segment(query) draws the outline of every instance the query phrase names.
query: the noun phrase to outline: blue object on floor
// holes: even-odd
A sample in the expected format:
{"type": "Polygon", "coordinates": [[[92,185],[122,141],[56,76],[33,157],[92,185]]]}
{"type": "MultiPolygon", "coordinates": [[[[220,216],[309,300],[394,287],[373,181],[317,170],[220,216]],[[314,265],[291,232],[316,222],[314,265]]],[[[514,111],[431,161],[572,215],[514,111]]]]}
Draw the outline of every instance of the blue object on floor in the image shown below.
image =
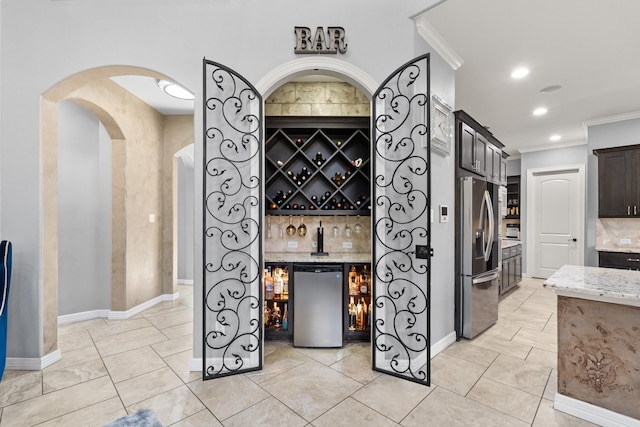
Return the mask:
{"type": "Polygon", "coordinates": [[[157,420],[154,413],[152,409],[144,409],[132,414],[131,414],[104,425],[103,427],[163,427],[157,420]]]}
{"type": "Polygon", "coordinates": [[[11,279],[12,251],[12,246],[10,241],[2,241],[0,244],[0,255],[2,258],[0,264],[0,350],[0,382],[2,379],[6,362],[7,331],[8,303],[10,279],[11,279]]]}

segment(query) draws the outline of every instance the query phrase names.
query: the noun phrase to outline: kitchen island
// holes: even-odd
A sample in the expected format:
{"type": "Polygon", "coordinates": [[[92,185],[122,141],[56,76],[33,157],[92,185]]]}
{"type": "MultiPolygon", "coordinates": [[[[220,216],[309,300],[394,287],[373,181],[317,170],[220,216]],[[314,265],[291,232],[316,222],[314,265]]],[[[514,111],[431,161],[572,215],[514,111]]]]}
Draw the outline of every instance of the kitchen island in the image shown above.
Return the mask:
{"type": "Polygon", "coordinates": [[[554,407],[559,410],[601,425],[640,425],[640,340],[640,272],[605,268],[566,265],[545,281],[545,286],[554,287],[558,296],[557,308],[558,324],[558,384],[554,407]]]}

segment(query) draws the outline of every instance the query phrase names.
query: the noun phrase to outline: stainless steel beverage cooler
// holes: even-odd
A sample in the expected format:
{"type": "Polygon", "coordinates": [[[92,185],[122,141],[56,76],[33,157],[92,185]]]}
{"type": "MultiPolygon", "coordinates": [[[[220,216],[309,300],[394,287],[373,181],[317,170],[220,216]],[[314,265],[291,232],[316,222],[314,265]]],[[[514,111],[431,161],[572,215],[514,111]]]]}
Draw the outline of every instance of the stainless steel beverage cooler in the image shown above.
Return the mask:
{"type": "Polygon", "coordinates": [[[293,332],[293,346],[298,347],[343,347],[343,316],[342,312],[343,300],[343,268],[341,264],[295,264],[294,269],[295,297],[294,302],[295,322],[293,332]]]}

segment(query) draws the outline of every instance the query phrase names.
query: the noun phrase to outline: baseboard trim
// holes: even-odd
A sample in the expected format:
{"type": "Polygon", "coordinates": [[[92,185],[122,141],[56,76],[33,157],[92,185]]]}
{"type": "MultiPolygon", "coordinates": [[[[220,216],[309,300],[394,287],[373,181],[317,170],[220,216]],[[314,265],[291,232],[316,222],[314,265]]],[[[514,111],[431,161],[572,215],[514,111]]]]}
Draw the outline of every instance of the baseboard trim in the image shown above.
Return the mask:
{"type": "Polygon", "coordinates": [[[554,408],[557,410],[605,427],[640,427],[640,420],[582,401],[577,399],[571,398],[556,392],[554,402],[554,408]]]}
{"type": "Polygon", "coordinates": [[[432,345],[431,348],[431,358],[433,358],[437,355],[456,342],[456,332],[452,331],[451,333],[432,345]]]}
{"type": "MultiPolygon", "coordinates": [[[[431,346],[431,358],[433,358],[451,345],[456,342],[456,335],[455,330],[431,346]]],[[[190,371],[193,372],[202,371],[202,358],[192,358],[190,365],[190,371]]]]}
{"type": "Polygon", "coordinates": [[[27,358],[7,357],[5,368],[7,370],[20,370],[37,371],[42,370],[56,362],[62,359],[60,350],[56,350],[40,358],[27,358]]]}
{"type": "Polygon", "coordinates": [[[178,279],[177,282],[178,285],[188,285],[193,286],[194,282],[194,280],[192,279],[178,279]]]}
{"type": "Polygon", "coordinates": [[[138,314],[147,309],[152,307],[161,302],[172,301],[178,299],[180,293],[175,293],[173,294],[163,294],[136,306],[126,311],[110,311],[108,315],[108,320],[125,320],[138,314]]]}
{"type": "Polygon", "coordinates": [[[180,297],[178,292],[173,294],[163,294],[136,306],[126,311],[113,311],[105,309],[81,312],[58,316],[58,325],[62,325],[82,321],[100,318],[105,318],[109,320],[125,320],[136,315],[145,310],[152,307],[161,302],[171,302],[176,300],[180,297]]]}
{"type": "Polygon", "coordinates": [[[88,311],[63,315],[58,316],[58,325],[62,325],[76,322],[94,319],[99,318],[107,318],[110,310],[106,309],[89,311],[88,311]]]}

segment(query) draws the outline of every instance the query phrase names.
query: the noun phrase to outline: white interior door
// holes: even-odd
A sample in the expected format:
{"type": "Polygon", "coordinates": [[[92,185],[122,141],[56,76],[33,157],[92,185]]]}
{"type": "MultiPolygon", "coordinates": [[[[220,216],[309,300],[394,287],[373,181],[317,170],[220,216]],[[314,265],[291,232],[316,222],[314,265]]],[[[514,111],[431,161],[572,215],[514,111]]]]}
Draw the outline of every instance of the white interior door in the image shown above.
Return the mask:
{"type": "Polygon", "coordinates": [[[373,96],[373,187],[372,220],[374,232],[373,247],[374,274],[373,281],[373,369],[427,385],[430,381],[430,205],[429,58],[428,54],[404,64],[384,82],[373,96]]]}
{"type": "Polygon", "coordinates": [[[532,263],[532,277],[547,278],[564,265],[583,265],[584,253],[584,167],[581,165],[576,167],[565,168],[561,170],[533,170],[529,172],[528,182],[530,206],[527,210],[527,219],[531,227],[531,233],[532,263]]]}

